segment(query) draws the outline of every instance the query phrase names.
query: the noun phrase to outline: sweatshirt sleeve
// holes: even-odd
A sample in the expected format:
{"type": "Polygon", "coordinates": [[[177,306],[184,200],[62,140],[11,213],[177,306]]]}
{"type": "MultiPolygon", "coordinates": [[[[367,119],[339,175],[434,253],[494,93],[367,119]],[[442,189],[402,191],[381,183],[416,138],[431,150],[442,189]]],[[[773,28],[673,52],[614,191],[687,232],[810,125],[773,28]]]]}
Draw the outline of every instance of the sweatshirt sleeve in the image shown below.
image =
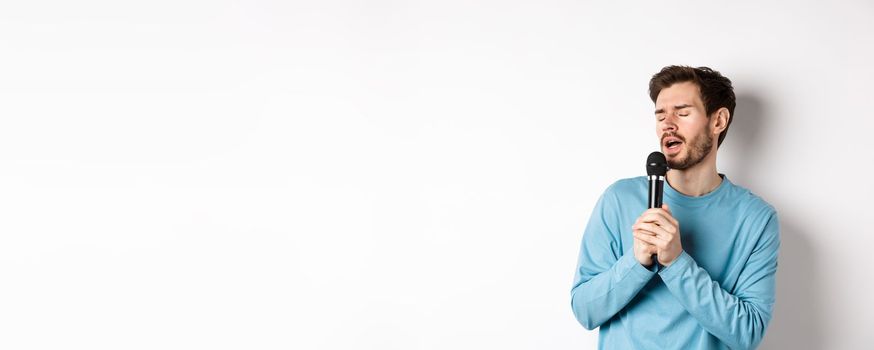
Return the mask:
{"type": "Polygon", "coordinates": [[[610,319],[619,311],[627,305],[656,273],[641,265],[635,258],[631,248],[621,252],[619,222],[618,201],[609,188],[598,201],[592,213],[583,235],[573,286],[571,290],[571,306],[576,319],[587,329],[592,330],[610,319]]]}
{"type": "Polygon", "coordinates": [[[670,265],[658,272],[660,276],[669,290],[691,315],[696,318],[702,327],[733,349],[751,349],[756,347],[762,339],[772,315],[772,308],[775,301],[775,280],[779,243],[779,226],[776,213],[772,211],[768,217],[762,233],[756,243],[750,256],[742,270],[733,293],[724,290],[717,282],[713,281],[707,271],[700,267],[685,251],[670,265]]]}

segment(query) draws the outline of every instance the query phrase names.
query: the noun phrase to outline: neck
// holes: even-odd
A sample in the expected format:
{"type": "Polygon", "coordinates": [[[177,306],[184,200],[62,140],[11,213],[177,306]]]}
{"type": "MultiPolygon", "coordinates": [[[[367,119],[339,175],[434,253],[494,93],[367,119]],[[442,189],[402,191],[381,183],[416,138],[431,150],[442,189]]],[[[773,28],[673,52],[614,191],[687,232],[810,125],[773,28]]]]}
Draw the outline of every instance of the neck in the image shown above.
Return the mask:
{"type": "Polygon", "coordinates": [[[678,170],[672,169],[667,172],[667,180],[669,185],[677,191],[685,195],[694,197],[701,196],[713,191],[721,184],[722,180],[716,169],[715,162],[715,150],[701,162],[692,167],[682,170],[678,170]]]}

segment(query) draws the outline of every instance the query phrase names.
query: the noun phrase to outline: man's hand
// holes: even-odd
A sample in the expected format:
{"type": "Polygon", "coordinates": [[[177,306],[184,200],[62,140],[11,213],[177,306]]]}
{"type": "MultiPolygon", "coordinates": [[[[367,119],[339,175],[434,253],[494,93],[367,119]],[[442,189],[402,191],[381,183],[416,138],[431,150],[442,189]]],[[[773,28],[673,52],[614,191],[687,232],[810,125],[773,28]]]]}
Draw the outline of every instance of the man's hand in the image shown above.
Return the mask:
{"type": "Polygon", "coordinates": [[[634,248],[635,256],[640,263],[648,267],[652,262],[651,254],[657,254],[658,262],[664,266],[668,266],[679,256],[682,251],[682,247],[680,236],[679,223],[673,217],[667,204],[660,208],[649,209],[643,213],[632,227],[634,238],[634,248]]]}
{"type": "Polygon", "coordinates": [[[652,264],[652,255],[657,252],[656,247],[637,238],[637,232],[634,227],[637,227],[637,222],[641,222],[639,218],[636,223],[630,227],[633,233],[634,231],[634,258],[642,265],[648,267],[652,264]]]}
{"type": "Polygon", "coordinates": [[[633,249],[635,257],[641,265],[648,267],[652,265],[653,260],[652,255],[657,253],[657,248],[653,245],[645,242],[637,238],[635,233],[633,240],[633,249]]]}

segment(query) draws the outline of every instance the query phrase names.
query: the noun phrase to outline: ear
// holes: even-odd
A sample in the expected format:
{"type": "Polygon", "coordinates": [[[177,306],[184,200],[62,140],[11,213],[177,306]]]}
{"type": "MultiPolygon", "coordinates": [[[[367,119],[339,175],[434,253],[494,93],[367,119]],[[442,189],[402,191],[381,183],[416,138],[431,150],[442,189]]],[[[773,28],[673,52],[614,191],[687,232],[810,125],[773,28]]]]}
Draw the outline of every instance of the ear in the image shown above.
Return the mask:
{"type": "Polygon", "coordinates": [[[711,118],[711,130],[713,130],[713,133],[718,135],[727,128],[729,122],[731,117],[730,113],[726,107],[722,107],[713,114],[715,114],[714,118],[711,118]]]}

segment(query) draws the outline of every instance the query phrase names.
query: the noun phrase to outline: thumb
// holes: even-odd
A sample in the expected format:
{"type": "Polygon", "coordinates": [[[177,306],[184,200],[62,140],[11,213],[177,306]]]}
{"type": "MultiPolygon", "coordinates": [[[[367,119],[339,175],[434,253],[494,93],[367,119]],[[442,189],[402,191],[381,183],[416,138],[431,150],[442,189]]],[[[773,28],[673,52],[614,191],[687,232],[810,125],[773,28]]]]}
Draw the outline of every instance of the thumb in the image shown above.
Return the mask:
{"type": "Polygon", "coordinates": [[[663,204],[662,208],[668,212],[670,215],[671,213],[671,211],[668,204],[664,203],[666,204],[663,204]]]}

